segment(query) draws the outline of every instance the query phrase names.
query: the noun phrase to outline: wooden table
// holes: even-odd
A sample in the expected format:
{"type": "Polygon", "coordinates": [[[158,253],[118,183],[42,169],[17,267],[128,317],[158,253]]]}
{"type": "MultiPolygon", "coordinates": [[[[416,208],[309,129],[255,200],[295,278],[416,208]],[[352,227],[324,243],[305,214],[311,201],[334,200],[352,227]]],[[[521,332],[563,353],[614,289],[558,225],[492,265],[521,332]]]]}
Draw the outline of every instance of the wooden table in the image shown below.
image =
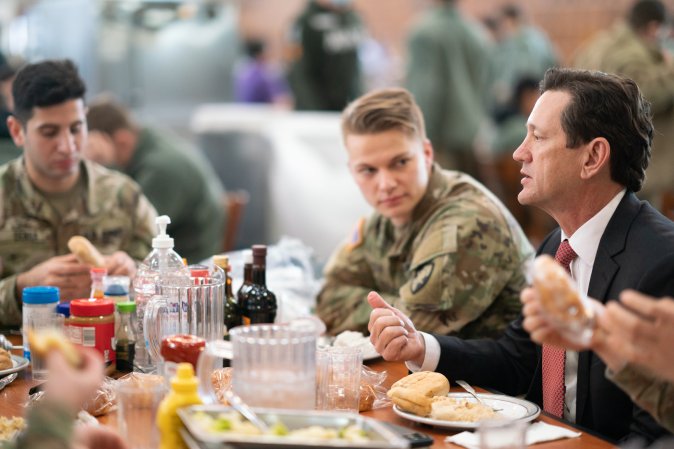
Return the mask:
{"type": "MultiPolygon", "coordinates": [[[[27,369],[19,372],[17,379],[0,392],[0,416],[24,416],[25,410],[24,405],[28,397],[28,392],[30,388],[41,382],[31,380],[30,370],[27,369]]],[[[444,438],[457,432],[456,431],[428,426],[411,422],[400,417],[394,413],[391,407],[387,407],[363,413],[365,415],[383,421],[389,422],[431,435],[435,441],[432,448],[462,448],[459,446],[444,442],[444,438]]],[[[561,440],[537,445],[534,447],[542,449],[606,449],[616,447],[611,444],[594,436],[584,433],[578,438],[561,440]]],[[[407,370],[404,364],[379,360],[369,364],[370,367],[378,371],[386,370],[388,374],[385,384],[388,388],[394,382],[407,374],[407,370]]],[[[106,425],[114,426],[116,422],[114,413],[99,418],[100,422],[106,425]]],[[[540,420],[552,424],[573,428],[549,416],[541,415],[540,420]]],[[[20,337],[11,336],[10,340],[16,344],[20,341],[20,337]]],[[[20,354],[20,351],[14,351],[15,354],[20,354]]]]}

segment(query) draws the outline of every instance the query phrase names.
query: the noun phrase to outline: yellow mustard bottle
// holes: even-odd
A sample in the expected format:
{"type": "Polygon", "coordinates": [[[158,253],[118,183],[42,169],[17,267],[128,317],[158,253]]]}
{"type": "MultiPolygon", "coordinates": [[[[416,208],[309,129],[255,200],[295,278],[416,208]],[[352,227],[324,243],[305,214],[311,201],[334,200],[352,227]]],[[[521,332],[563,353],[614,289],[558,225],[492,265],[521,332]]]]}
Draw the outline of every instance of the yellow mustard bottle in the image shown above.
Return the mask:
{"type": "Polygon", "coordinates": [[[176,374],[171,381],[171,390],[167,396],[163,399],[159,406],[157,414],[156,422],[160,432],[160,449],[177,449],[188,448],[183,442],[179,432],[182,425],[180,419],[177,414],[177,409],[190,405],[202,404],[202,401],[198,395],[198,380],[195,376],[193,366],[189,363],[179,363],[176,374]]]}

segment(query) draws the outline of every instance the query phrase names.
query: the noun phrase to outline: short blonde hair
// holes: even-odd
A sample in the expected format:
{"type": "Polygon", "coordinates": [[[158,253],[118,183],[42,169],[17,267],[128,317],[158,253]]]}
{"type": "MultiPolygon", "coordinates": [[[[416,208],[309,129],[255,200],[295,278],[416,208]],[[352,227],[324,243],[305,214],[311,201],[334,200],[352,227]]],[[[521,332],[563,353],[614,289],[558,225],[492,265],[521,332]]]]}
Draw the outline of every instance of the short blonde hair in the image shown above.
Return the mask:
{"type": "Polygon", "coordinates": [[[373,91],[358,98],[349,104],[342,113],[342,133],[344,138],[350,134],[362,135],[379,133],[391,130],[399,130],[407,136],[413,138],[418,137],[422,139],[426,138],[423,115],[410,92],[402,88],[386,88],[373,91]]]}

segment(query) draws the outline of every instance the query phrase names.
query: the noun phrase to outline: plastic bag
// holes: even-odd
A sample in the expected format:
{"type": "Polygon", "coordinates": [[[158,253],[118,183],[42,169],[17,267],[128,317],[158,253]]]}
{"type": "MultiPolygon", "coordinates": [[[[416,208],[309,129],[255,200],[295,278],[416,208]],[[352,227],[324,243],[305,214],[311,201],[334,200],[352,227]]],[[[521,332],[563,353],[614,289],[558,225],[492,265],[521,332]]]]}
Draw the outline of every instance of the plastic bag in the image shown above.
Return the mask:
{"type": "Polygon", "coordinates": [[[388,375],[386,371],[376,371],[364,365],[363,364],[361,371],[360,400],[359,407],[359,412],[386,407],[390,405],[391,401],[387,396],[388,389],[383,385],[388,375]]]}
{"type": "MultiPolygon", "coordinates": [[[[82,408],[87,414],[94,416],[99,416],[104,415],[112,411],[116,408],[116,396],[114,386],[117,381],[109,377],[105,377],[103,381],[92,398],[86,402],[82,408]]],[[[32,406],[42,400],[45,394],[44,390],[39,390],[31,394],[30,394],[26,403],[26,407],[32,406]]]]}
{"type": "MultiPolygon", "coordinates": [[[[316,306],[316,297],[320,288],[320,283],[316,276],[316,264],[312,249],[304,244],[298,239],[283,236],[278,243],[268,247],[266,266],[266,282],[269,289],[276,295],[278,303],[277,323],[290,321],[296,318],[311,315],[316,306]]],[[[241,285],[243,272],[243,250],[228,253],[232,270],[232,277],[236,289],[241,285]]]]}

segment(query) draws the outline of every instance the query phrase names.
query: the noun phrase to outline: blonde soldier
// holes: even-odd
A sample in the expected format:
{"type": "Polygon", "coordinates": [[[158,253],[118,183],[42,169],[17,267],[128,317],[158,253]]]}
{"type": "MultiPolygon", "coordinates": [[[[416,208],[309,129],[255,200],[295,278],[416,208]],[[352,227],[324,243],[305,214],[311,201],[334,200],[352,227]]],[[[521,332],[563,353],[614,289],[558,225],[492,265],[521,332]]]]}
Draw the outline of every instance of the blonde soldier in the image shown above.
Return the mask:
{"type": "Polygon", "coordinates": [[[430,332],[459,335],[463,337],[495,337],[520,313],[519,293],[525,285],[524,268],[534,252],[521,229],[501,202],[483,186],[469,176],[459,172],[442,170],[433,160],[433,149],[425,134],[422,114],[408,91],[396,88],[376,91],[359,98],[347,107],[343,114],[342,129],[351,172],[363,195],[376,211],[367,221],[361,220],[348,243],[337,250],[326,267],[326,281],[318,297],[317,312],[333,334],[346,330],[366,331],[371,309],[366,299],[369,290],[378,290],[394,306],[405,311],[420,329],[430,332]]]}
{"type": "Polygon", "coordinates": [[[90,287],[89,267],[80,263],[67,250],[67,240],[74,235],[84,235],[103,253],[109,274],[134,275],[136,260],[140,260],[150,251],[155,210],[130,178],[81,159],[81,150],[87,138],[84,98],[85,86],[71,61],[46,61],[24,67],[17,75],[13,88],[15,104],[13,115],[8,118],[8,125],[15,144],[23,149],[23,156],[0,167],[0,265],[3,271],[0,286],[0,325],[18,325],[21,321],[21,296],[24,286],[51,285],[60,288],[62,301],[88,296],[90,287]]]}

